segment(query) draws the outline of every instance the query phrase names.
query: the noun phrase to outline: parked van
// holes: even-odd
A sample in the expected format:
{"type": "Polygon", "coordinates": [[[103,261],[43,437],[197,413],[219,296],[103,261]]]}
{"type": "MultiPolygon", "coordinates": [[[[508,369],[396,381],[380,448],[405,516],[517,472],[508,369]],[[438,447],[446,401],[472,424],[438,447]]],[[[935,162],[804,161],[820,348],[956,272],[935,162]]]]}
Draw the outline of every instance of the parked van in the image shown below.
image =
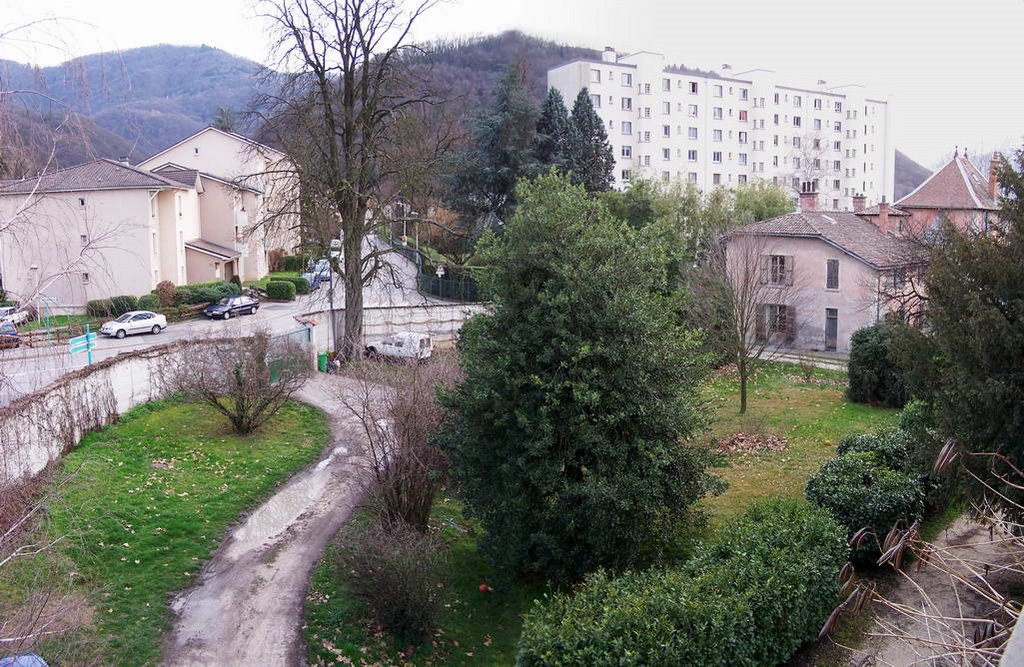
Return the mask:
{"type": "Polygon", "coordinates": [[[429,335],[412,332],[400,332],[377,341],[369,343],[366,348],[367,355],[371,357],[385,357],[399,359],[411,359],[422,360],[432,357],[432,342],[429,335]]]}

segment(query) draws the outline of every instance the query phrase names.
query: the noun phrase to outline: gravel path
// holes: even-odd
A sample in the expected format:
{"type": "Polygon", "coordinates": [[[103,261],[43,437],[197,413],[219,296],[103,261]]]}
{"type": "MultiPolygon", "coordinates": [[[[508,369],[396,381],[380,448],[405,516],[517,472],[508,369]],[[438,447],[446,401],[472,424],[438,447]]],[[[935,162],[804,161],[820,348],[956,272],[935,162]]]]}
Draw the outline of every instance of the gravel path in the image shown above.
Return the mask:
{"type": "Polygon", "coordinates": [[[361,495],[357,460],[353,455],[365,437],[338,401],[337,394],[350,380],[317,373],[296,397],[323,410],[329,417],[332,442],[319,462],[295,476],[235,528],[201,572],[195,585],[172,600],[172,606],[178,617],[164,649],[165,665],[304,665],[305,651],[300,631],[304,601],[311,573],[330,538],[347,522],[361,495]]]}

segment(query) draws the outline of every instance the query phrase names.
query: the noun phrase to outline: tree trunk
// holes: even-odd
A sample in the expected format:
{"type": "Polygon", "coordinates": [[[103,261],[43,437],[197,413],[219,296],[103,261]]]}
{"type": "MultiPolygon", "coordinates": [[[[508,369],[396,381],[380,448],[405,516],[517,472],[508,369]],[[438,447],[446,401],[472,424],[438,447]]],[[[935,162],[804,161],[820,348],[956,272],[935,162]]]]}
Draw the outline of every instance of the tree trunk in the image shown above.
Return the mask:
{"type": "Polygon", "coordinates": [[[355,359],[361,356],[362,348],[363,318],[362,250],[363,235],[360,230],[349,230],[344,231],[343,248],[344,273],[343,279],[345,311],[343,336],[339,353],[346,359],[355,359]]]}
{"type": "Polygon", "coordinates": [[[748,372],[747,359],[741,355],[738,365],[738,369],[740,378],[740,414],[745,414],[747,409],[747,378],[748,372]]]}

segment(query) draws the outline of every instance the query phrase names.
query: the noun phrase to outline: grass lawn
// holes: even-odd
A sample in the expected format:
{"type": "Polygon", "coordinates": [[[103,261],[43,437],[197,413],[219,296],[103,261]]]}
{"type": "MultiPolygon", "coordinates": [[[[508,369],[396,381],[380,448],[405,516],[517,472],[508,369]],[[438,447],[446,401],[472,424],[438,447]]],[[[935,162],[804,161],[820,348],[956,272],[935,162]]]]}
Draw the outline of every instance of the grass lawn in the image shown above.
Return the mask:
{"type": "MultiPolygon", "coordinates": [[[[90,435],[61,462],[61,472],[73,475],[52,501],[41,529],[46,537],[68,536],[48,559],[24,559],[0,581],[0,589],[8,600],[18,594],[17,586],[38,577],[44,567],[53,581],[73,581],[72,591],[88,601],[90,621],[77,637],[98,663],[114,665],[151,665],[159,660],[163,635],[170,627],[169,595],[190,585],[202,565],[220,543],[229,524],[291,474],[315,460],[327,439],[327,422],[320,410],[296,403],[289,404],[254,436],[242,437],[231,434],[227,420],[206,406],[173,402],[157,402],[138,407],[108,429],[90,435]]],[[[36,647],[42,654],[59,654],[69,640],[63,636],[53,644],[36,647]]],[[[79,660],[71,656],[66,664],[78,664],[79,660]]]]}
{"type": "Polygon", "coordinates": [[[834,456],[836,443],[845,435],[852,432],[875,430],[896,424],[898,411],[853,403],[845,397],[845,373],[816,369],[811,382],[806,382],[797,366],[788,364],[770,364],[759,371],[748,387],[748,410],[746,415],[739,415],[738,377],[726,374],[715,376],[708,386],[708,399],[716,415],[712,430],[714,436],[726,436],[737,432],[754,433],[771,433],[785,439],[789,445],[784,451],[741,455],[730,459],[725,468],[715,471],[730,484],[725,494],[705,501],[712,513],[712,524],[715,529],[724,521],[741,513],[755,500],[768,495],[802,497],[807,479],[824,461],[834,456]]]}
{"type": "MultiPolygon", "coordinates": [[[[463,517],[460,502],[450,498],[439,498],[433,509],[431,529],[436,530],[444,541],[447,559],[443,607],[438,629],[432,641],[411,652],[384,633],[377,632],[362,605],[338,592],[332,580],[328,557],[321,560],[312,580],[306,606],[306,636],[309,662],[314,665],[335,664],[341,655],[357,664],[412,664],[426,665],[513,664],[524,611],[543,594],[545,587],[542,583],[499,582],[489,565],[477,551],[476,542],[478,528],[463,517]],[[481,594],[479,587],[484,582],[495,590],[481,594]]],[[[344,530],[337,539],[344,539],[344,530]]]]}
{"type": "Polygon", "coordinates": [[[301,276],[301,272],[274,272],[258,280],[247,281],[243,284],[246,286],[254,286],[259,288],[265,290],[268,282],[271,280],[283,278],[297,278],[301,276]]]}
{"type": "Polygon", "coordinates": [[[22,331],[29,331],[46,329],[48,323],[50,328],[54,328],[64,326],[71,324],[90,323],[98,321],[98,318],[87,315],[53,315],[46,319],[33,320],[17,327],[22,331]]]}

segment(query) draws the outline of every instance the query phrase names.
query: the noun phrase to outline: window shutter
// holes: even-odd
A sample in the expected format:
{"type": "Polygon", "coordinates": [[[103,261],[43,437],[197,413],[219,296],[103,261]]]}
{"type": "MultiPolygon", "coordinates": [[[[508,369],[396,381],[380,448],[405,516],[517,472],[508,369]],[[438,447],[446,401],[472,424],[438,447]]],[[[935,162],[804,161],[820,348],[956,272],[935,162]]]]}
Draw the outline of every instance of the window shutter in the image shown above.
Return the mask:
{"type": "Polygon", "coordinates": [[[755,338],[759,341],[764,341],[766,338],[766,319],[768,315],[768,306],[763,304],[758,306],[757,312],[755,338]]]}
{"type": "Polygon", "coordinates": [[[761,256],[761,263],[760,284],[768,284],[769,280],[770,264],[770,256],[761,256]]]}
{"type": "Polygon", "coordinates": [[[794,256],[786,256],[785,261],[785,283],[788,287],[793,285],[794,256]]]}

